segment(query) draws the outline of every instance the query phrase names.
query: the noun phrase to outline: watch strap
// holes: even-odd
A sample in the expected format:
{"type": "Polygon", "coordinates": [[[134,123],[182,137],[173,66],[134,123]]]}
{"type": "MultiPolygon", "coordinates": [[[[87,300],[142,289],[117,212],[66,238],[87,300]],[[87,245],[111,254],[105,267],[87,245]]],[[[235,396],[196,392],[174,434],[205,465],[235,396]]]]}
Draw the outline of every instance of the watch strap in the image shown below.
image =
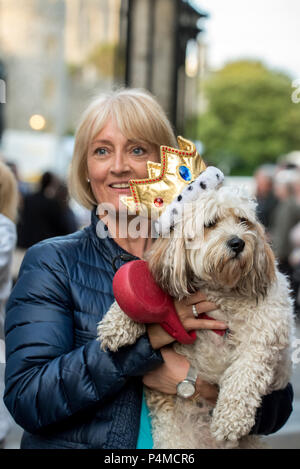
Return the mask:
{"type": "Polygon", "coordinates": [[[191,365],[190,366],[188,372],[188,373],[185,379],[189,381],[193,382],[193,384],[195,384],[197,379],[197,372],[196,368],[191,365]]]}

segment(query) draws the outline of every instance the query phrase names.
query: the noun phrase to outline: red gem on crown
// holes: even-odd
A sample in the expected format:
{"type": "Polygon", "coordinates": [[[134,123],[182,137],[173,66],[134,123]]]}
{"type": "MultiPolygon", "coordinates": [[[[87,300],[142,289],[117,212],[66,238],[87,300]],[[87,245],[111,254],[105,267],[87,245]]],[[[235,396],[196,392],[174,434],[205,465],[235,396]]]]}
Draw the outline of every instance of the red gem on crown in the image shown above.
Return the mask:
{"type": "Polygon", "coordinates": [[[162,198],[158,197],[154,200],[154,203],[156,207],[161,207],[163,204],[164,203],[162,198]]]}

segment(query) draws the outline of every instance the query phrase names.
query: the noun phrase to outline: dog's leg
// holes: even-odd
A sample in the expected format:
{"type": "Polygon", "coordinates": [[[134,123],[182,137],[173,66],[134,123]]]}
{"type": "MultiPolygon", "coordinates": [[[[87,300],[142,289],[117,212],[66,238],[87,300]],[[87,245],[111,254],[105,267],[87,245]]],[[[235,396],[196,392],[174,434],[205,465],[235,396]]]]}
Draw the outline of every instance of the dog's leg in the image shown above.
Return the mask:
{"type": "Polygon", "coordinates": [[[151,424],[154,449],[169,449],[180,448],[180,440],[178,440],[178,432],[175,428],[175,423],[174,419],[175,415],[174,408],[175,410],[175,396],[162,393],[151,389],[146,386],[144,387],[146,400],[152,419],[151,424]]]}
{"type": "Polygon", "coordinates": [[[145,333],[146,329],[145,325],[140,323],[135,322],[126,315],[121,309],[116,301],[110,306],[110,308],[102,320],[98,323],[97,332],[97,338],[100,342],[100,347],[104,350],[108,349],[111,351],[116,351],[121,347],[127,345],[134,344],[139,337],[145,333]]]}
{"type": "Polygon", "coordinates": [[[262,396],[267,394],[274,377],[274,372],[278,358],[278,354],[273,350],[267,350],[262,347],[251,350],[251,346],[246,352],[240,354],[239,358],[226,370],[220,381],[220,391],[217,403],[213,413],[213,417],[211,425],[211,431],[217,440],[228,440],[235,441],[248,434],[255,423],[256,410],[260,405],[262,396]]]}

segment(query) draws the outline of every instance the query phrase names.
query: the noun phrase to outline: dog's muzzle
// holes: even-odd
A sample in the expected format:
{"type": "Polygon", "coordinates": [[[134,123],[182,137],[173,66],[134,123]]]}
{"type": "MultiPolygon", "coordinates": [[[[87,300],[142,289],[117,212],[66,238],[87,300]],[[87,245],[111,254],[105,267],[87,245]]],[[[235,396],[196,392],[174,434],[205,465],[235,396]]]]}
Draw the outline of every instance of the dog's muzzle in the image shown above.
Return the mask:
{"type": "Polygon", "coordinates": [[[236,255],[243,251],[245,244],[245,242],[240,238],[236,236],[234,237],[231,238],[231,239],[227,241],[227,245],[236,255]]]}

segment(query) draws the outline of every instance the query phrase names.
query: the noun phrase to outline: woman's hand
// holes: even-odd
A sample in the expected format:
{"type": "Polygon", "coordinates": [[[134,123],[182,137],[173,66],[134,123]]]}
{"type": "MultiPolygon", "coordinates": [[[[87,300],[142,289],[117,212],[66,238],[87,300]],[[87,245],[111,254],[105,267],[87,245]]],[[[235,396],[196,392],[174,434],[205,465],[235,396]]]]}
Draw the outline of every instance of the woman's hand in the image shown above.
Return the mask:
{"type": "Polygon", "coordinates": [[[200,292],[197,292],[182,300],[175,300],[174,302],[175,308],[180,319],[186,331],[196,330],[203,329],[218,329],[222,330],[227,329],[228,326],[223,322],[218,320],[213,321],[208,319],[196,319],[192,311],[192,306],[194,305],[199,315],[203,313],[208,313],[214,310],[218,309],[218,307],[215,303],[209,302],[204,294],[200,292]]]}
{"type": "MultiPolygon", "coordinates": [[[[192,305],[195,305],[198,314],[204,313],[208,313],[218,308],[216,304],[208,301],[205,295],[200,292],[198,292],[182,300],[175,300],[174,303],[175,308],[185,330],[188,331],[203,329],[218,329],[222,330],[227,329],[227,325],[221,321],[214,321],[207,319],[196,319],[192,310],[192,305]]],[[[158,349],[173,342],[174,338],[167,333],[159,324],[151,324],[147,326],[147,331],[150,342],[154,349],[158,349]]]]}
{"type": "Polygon", "coordinates": [[[186,378],[189,367],[189,362],[185,357],[177,353],[171,347],[163,347],[161,352],[164,362],[162,365],[144,375],[143,379],[143,383],[152,389],[168,394],[176,394],[176,387],[179,382],[186,378]]]}
{"type": "MultiPolygon", "coordinates": [[[[163,364],[154,370],[147,373],[143,378],[143,383],[150,388],[167,394],[175,395],[177,392],[177,384],[186,378],[190,366],[188,360],[183,356],[177,353],[171,347],[163,347],[161,351],[164,362],[163,364]]],[[[196,389],[195,396],[199,396],[205,399],[212,404],[215,404],[218,396],[218,388],[215,386],[207,382],[202,380],[198,376],[196,383],[196,389]]]]}

